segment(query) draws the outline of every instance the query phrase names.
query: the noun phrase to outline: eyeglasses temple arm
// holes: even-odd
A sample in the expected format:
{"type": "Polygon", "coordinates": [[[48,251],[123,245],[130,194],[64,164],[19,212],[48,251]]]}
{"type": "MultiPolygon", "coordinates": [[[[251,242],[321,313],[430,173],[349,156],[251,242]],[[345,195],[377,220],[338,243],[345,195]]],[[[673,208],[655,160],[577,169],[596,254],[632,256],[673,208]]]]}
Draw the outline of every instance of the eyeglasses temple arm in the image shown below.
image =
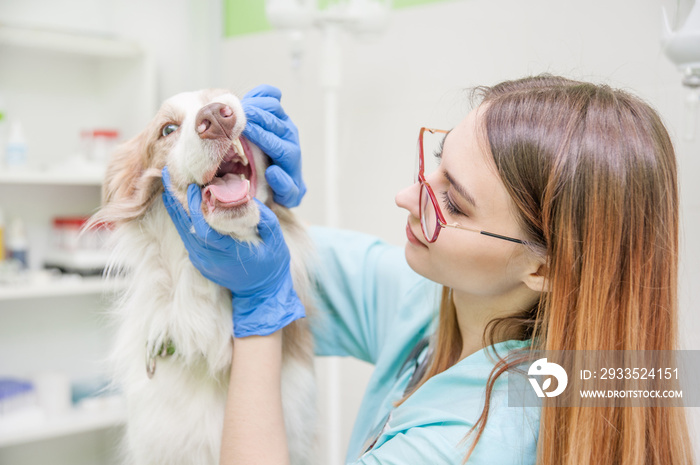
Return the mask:
{"type": "Polygon", "coordinates": [[[479,231],[480,233],[481,234],[501,239],[516,243],[523,244],[525,244],[525,242],[521,240],[513,238],[507,236],[503,236],[498,234],[492,233],[485,231],[479,231]]]}

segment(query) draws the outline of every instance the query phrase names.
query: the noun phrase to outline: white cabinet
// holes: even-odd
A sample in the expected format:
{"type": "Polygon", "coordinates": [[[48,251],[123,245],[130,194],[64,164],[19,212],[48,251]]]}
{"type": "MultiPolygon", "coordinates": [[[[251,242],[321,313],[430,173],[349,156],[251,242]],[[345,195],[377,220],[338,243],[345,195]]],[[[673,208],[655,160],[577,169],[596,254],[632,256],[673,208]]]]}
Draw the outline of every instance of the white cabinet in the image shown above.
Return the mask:
{"type": "MultiPolygon", "coordinates": [[[[28,167],[19,172],[0,167],[0,205],[7,224],[12,217],[21,217],[28,228],[30,269],[40,269],[49,244],[52,217],[91,214],[99,206],[102,172],[94,167],[82,169],[79,165],[66,166],[78,150],[81,129],[113,128],[128,136],[137,133],[155,112],[156,91],[153,59],[137,43],[115,38],[0,26],[0,89],[9,117],[22,121],[28,148],[28,167]]],[[[20,285],[0,286],[0,377],[30,377],[38,373],[61,372],[75,382],[105,375],[105,361],[111,338],[111,331],[104,312],[113,289],[120,284],[95,278],[56,280],[30,280],[20,285]]],[[[25,464],[59,464],[117,463],[115,442],[125,417],[123,405],[116,399],[88,409],[72,409],[63,414],[46,417],[37,411],[34,416],[0,416],[0,463],[25,464]]]]}

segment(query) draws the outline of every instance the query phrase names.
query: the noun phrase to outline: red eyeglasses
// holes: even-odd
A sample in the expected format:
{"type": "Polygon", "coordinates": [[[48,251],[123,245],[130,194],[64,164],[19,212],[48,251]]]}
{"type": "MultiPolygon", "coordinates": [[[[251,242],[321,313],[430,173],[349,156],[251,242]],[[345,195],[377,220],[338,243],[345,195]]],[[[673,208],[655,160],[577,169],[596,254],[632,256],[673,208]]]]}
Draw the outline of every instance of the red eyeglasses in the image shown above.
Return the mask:
{"type": "Polygon", "coordinates": [[[421,228],[425,238],[430,244],[436,241],[442,228],[450,227],[473,232],[500,239],[521,244],[526,242],[518,239],[477,229],[466,227],[456,223],[447,223],[442,213],[438,202],[433,190],[426,180],[424,173],[425,168],[424,157],[424,134],[426,131],[432,134],[438,133],[447,134],[449,131],[438,129],[432,129],[423,127],[420,130],[418,141],[418,169],[416,178],[416,182],[420,182],[420,216],[421,228]]]}

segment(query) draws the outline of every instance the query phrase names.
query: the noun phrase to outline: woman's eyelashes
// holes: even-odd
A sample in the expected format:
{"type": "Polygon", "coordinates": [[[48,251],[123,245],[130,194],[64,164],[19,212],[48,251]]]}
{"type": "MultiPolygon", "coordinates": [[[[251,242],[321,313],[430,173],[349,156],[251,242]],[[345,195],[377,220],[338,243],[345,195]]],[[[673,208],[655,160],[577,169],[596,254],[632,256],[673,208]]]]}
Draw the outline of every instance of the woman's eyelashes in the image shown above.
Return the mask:
{"type": "Polygon", "coordinates": [[[443,150],[444,143],[445,139],[443,137],[440,142],[438,147],[434,150],[433,154],[438,164],[441,162],[443,150]]]}
{"type": "Polygon", "coordinates": [[[468,215],[460,210],[458,206],[451,200],[449,195],[447,191],[443,191],[442,194],[444,204],[449,214],[467,217],[468,215]]]}

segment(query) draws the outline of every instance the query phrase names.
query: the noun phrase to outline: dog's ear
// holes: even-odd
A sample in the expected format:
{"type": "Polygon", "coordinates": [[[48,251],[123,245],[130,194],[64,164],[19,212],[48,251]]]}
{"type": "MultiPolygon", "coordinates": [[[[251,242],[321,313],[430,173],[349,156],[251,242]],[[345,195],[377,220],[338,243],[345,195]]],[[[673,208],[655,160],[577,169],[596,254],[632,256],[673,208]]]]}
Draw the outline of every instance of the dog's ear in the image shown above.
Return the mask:
{"type": "Polygon", "coordinates": [[[102,208],[90,219],[90,225],[104,222],[119,225],[141,217],[149,208],[162,188],[161,177],[161,170],[151,166],[152,154],[153,130],[150,126],[142,133],[117,147],[113,153],[107,168],[102,188],[102,208]]]}

